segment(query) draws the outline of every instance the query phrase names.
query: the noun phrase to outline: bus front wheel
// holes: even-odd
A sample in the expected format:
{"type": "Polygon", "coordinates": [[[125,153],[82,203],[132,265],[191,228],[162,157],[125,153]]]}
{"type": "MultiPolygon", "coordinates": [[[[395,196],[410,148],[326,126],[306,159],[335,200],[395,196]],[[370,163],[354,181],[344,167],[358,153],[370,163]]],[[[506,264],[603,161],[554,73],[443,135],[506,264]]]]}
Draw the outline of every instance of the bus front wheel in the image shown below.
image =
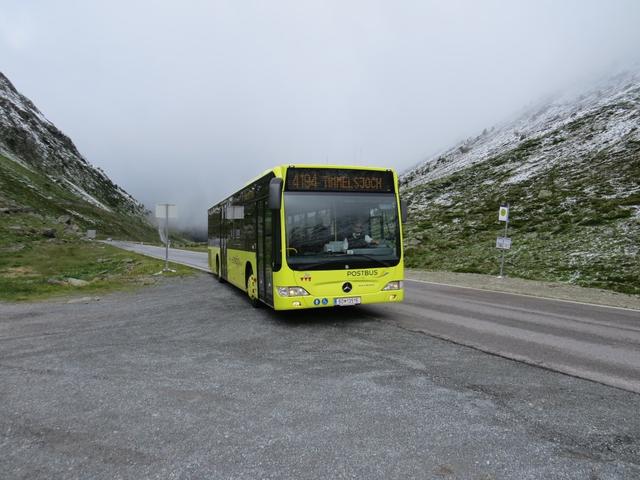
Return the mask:
{"type": "Polygon", "coordinates": [[[258,297],[257,280],[256,276],[253,274],[252,269],[249,268],[246,275],[246,289],[249,300],[252,306],[256,308],[260,306],[260,301],[258,297]]]}

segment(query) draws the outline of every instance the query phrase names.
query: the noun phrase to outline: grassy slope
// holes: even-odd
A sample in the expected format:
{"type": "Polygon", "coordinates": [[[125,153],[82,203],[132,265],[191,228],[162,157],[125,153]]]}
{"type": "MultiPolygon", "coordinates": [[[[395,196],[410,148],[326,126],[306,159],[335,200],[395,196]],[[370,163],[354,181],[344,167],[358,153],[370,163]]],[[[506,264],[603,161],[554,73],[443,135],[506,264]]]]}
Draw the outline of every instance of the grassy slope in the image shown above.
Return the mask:
{"type": "MultiPolygon", "coordinates": [[[[53,296],[75,294],[96,294],[153,282],[152,274],[162,270],[163,262],[120,250],[100,243],[84,241],[79,238],[79,233],[88,228],[95,228],[102,237],[111,236],[139,240],[157,240],[157,231],[139,218],[107,212],[79,199],[41,175],[0,156],[0,207],[10,210],[4,213],[0,212],[0,300],[9,301],[38,299],[53,296]],[[64,281],[68,278],[77,278],[91,283],[82,287],[73,287],[64,281]],[[71,216],[71,224],[59,224],[56,219],[63,215],[71,216]],[[55,238],[48,238],[43,234],[48,230],[55,231],[55,238]]],[[[175,266],[178,275],[192,273],[187,267],[175,266]]]]}
{"type": "MultiPolygon", "coordinates": [[[[164,262],[121,250],[98,242],[80,241],[68,241],[55,239],[51,241],[31,241],[20,251],[9,255],[0,253],[0,301],[17,301],[41,299],[53,296],[63,296],[75,294],[95,294],[155,283],[153,274],[162,270],[164,262]],[[75,287],[65,282],[69,277],[89,282],[87,286],[75,287]]],[[[171,264],[176,272],[168,275],[186,275],[194,272],[187,267],[171,264]]]]}
{"type": "Polygon", "coordinates": [[[106,211],[80,199],[66,190],[57,185],[39,173],[30,170],[0,155],[0,206],[11,205],[26,206],[32,208],[34,213],[43,216],[46,223],[53,225],[55,219],[62,215],[70,215],[74,223],[84,230],[88,228],[96,229],[99,235],[106,236],[117,236],[134,240],[154,240],[158,237],[155,229],[139,218],[106,211]]]}
{"type": "Polygon", "coordinates": [[[514,171],[538,146],[538,141],[523,142],[517,149],[435,181],[405,191],[405,196],[414,203],[406,230],[408,266],[436,270],[496,274],[499,269],[499,252],[495,247],[495,236],[502,235],[504,224],[497,221],[497,211],[500,203],[508,199],[512,205],[509,237],[513,238],[513,247],[506,257],[506,271],[508,275],[531,279],[571,282],[583,286],[604,288],[627,293],[640,294],[640,263],[637,256],[640,241],[638,180],[640,176],[640,142],[629,140],[622,151],[606,148],[586,158],[564,162],[520,183],[504,184],[514,171]]]}

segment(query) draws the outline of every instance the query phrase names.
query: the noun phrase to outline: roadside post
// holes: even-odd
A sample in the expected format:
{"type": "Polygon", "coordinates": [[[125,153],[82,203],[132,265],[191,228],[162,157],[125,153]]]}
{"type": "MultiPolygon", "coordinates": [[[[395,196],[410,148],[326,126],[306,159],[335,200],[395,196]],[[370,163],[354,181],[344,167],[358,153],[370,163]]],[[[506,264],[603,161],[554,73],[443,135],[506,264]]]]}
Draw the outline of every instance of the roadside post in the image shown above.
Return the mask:
{"type": "Polygon", "coordinates": [[[502,251],[501,256],[500,269],[500,273],[498,278],[503,278],[505,251],[511,249],[511,238],[508,237],[509,213],[509,202],[504,204],[500,205],[499,212],[499,221],[505,222],[504,236],[500,237],[497,237],[496,244],[496,248],[501,249],[502,251]]]}
{"type": "Polygon", "coordinates": [[[156,218],[160,219],[165,218],[164,231],[164,235],[161,228],[159,228],[160,237],[162,242],[165,243],[165,265],[162,272],[175,272],[175,270],[169,269],[168,263],[169,261],[169,248],[170,244],[169,233],[169,218],[177,218],[177,205],[165,203],[165,204],[156,204],[156,218]]]}

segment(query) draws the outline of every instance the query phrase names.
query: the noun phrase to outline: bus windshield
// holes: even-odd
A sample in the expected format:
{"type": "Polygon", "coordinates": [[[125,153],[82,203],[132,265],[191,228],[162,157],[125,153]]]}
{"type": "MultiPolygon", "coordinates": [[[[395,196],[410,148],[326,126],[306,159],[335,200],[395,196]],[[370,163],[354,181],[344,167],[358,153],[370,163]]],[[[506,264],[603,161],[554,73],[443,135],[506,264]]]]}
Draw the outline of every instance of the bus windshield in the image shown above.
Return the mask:
{"type": "Polygon", "coordinates": [[[400,238],[397,214],[398,210],[396,196],[392,193],[349,193],[285,192],[284,199],[286,230],[286,257],[288,265],[295,270],[320,270],[354,268],[367,268],[393,266],[399,264],[400,250],[400,238]]]}

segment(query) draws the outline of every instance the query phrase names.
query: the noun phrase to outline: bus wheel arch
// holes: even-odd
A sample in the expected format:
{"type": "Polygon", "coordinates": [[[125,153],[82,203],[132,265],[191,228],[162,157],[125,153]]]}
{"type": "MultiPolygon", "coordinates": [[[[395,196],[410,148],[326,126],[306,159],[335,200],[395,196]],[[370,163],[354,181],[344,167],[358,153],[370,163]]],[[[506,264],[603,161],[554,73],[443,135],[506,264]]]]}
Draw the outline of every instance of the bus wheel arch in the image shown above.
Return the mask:
{"type": "Polygon", "coordinates": [[[245,281],[246,291],[252,306],[256,307],[260,306],[260,302],[258,298],[257,278],[253,272],[253,267],[251,262],[247,262],[245,266],[245,281]]]}

